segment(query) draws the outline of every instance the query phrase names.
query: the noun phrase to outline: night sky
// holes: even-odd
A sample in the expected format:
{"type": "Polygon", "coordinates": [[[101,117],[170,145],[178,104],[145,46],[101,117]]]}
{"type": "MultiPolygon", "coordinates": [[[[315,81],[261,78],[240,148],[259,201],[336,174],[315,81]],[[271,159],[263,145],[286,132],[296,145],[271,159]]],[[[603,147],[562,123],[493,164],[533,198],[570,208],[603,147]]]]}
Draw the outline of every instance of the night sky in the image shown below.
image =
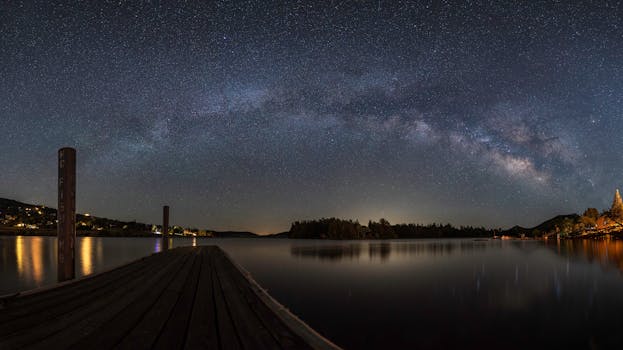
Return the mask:
{"type": "Polygon", "coordinates": [[[260,233],[285,231],[293,220],[332,217],[359,219],[363,223],[385,217],[391,222],[446,223],[492,227],[532,226],[557,214],[581,212],[587,207],[608,208],[615,189],[623,186],[623,5],[617,1],[574,2],[526,1],[512,5],[507,1],[255,1],[156,2],[96,1],[3,1],[0,7],[0,196],[56,207],[57,148],[72,146],[78,150],[78,211],[112,218],[160,223],[161,205],[170,204],[173,224],[223,230],[250,230],[260,233]]]}

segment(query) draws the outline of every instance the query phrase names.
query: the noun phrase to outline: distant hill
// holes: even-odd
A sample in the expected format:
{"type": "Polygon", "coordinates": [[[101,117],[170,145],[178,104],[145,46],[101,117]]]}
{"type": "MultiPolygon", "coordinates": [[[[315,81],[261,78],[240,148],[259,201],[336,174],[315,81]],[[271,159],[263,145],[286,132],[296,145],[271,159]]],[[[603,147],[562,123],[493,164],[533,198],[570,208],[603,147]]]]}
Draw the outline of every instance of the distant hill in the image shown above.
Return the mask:
{"type": "MultiPolygon", "coordinates": [[[[30,204],[0,197],[0,233],[11,235],[56,235],[56,209],[38,205],[30,204]]],[[[78,235],[101,236],[153,236],[154,225],[132,221],[128,222],[94,216],[87,214],[76,214],[76,227],[78,235]]],[[[221,238],[253,238],[259,236],[252,232],[195,230],[197,236],[209,236],[221,238]]],[[[180,234],[185,231],[190,234],[189,230],[175,225],[172,230],[180,234]]],[[[156,225],[157,229],[161,229],[161,225],[156,225]]]]}
{"type": "MultiPolygon", "coordinates": [[[[56,209],[34,204],[23,203],[12,199],[0,198],[0,233],[12,235],[56,235],[56,209]]],[[[131,221],[122,221],[98,217],[86,214],[76,214],[76,230],[78,235],[101,236],[153,236],[152,229],[154,225],[131,221]]],[[[244,231],[225,231],[204,230],[198,236],[209,236],[221,238],[251,238],[262,237],[252,232],[244,231]]],[[[185,229],[175,225],[172,230],[181,232],[185,229]]]]}
{"type": "Polygon", "coordinates": [[[215,238],[253,238],[260,237],[260,236],[254,233],[246,231],[210,231],[215,238]]]}
{"type": "MultiPolygon", "coordinates": [[[[4,198],[0,198],[0,232],[6,234],[45,235],[56,235],[56,209],[40,205],[30,204],[4,198]]],[[[103,236],[151,236],[152,225],[141,223],[134,221],[129,222],[93,216],[86,214],[76,214],[76,229],[78,235],[103,236]]]]}
{"type": "Polygon", "coordinates": [[[13,207],[13,206],[18,207],[22,206],[23,207],[35,207],[35,205],[24,203],[14,200],[4,198],[0,198],[0,211],[4,208],[13,207]]]}
{"type": "Polygon", "coordinates": [[[272,234],[270,234],[262,236],[260,237],[267,238],[289,238],[290,232],[288,231],[284,232],[283,232],[272,234]]]}
{"type": "Polygon", "coordinates": [[[528,237],[541,236],[555,233],[556,229],[559,228],[559,229],[564,227],[570,223],[575,223],[580,219],[580,215],[576,214],[570,214],[566,215],[559,215],[540,224],[534,227],[530,228],[526,228],[519,226],[515,226],[505,231],[500,232],[502,235],[517,236],[521,236],[522,234],[528,237]]]}

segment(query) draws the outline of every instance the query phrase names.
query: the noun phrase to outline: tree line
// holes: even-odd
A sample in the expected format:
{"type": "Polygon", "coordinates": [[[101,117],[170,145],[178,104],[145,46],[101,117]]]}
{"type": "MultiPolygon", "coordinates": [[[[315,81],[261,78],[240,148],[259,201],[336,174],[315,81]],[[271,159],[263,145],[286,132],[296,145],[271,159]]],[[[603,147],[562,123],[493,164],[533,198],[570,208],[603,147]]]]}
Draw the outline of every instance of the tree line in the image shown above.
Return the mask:
{"type": "Polygon", "coordinates": [[[461,226],[457,228],[449,224],[431,224],[427,225],[415,224],[403,224],[391,225],[387,219],[381,219],[377,222],[373,221],[369,221],[367,226],[361,224],[357,221],[334,218],[323,218],[316,220],[296,221],[291,226],[288,237],[293,238],[320,239],[389,239],[412,238],[442,238],[475,237],[490,237],[494,235],[495,231],[481,227],[461,226]]]}

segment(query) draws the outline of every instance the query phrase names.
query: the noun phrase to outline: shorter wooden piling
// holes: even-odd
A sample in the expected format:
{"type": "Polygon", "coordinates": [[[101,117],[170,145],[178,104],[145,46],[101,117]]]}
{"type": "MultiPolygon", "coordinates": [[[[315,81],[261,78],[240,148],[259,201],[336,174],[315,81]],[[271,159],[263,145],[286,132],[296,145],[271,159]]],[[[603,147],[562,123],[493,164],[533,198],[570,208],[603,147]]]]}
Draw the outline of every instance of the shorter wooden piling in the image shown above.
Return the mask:
{"type": "Polygon", "coordinates": [[[163,250],[165,250],[169,249],[169,234],[168,236],[169,228],[169,206],[164,205],[163,210],[163,217],[162,238],[162,243],[163,250]]]}

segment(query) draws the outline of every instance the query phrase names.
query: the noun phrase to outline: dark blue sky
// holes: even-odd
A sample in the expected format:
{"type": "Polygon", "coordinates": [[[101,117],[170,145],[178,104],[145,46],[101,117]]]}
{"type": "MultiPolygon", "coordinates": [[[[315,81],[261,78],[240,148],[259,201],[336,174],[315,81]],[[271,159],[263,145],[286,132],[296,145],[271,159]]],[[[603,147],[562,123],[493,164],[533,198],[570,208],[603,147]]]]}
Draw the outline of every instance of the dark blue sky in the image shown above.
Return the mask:
{"type": "Polygon", "coordinates": [[[171,205],[173,224],[218,229],[251,230],[262,233],[286,230],[292,220],[334,216],[361,220],[387,218],[391,222],[445,222],[493,227],[532,226],[558,213],[581,212],[588,206],[608,208],[614,189],[623,185],[623,4],[614,1],[574,2],[380,1],[210,1],[185,4],[114,1],[98,2],[11,1],[0,4],[0,165],[0,196],[56,206],[56,149],[67,145],[78,149],[78,210],[95,215],[159,223],[162,204],[171,205]]]}

